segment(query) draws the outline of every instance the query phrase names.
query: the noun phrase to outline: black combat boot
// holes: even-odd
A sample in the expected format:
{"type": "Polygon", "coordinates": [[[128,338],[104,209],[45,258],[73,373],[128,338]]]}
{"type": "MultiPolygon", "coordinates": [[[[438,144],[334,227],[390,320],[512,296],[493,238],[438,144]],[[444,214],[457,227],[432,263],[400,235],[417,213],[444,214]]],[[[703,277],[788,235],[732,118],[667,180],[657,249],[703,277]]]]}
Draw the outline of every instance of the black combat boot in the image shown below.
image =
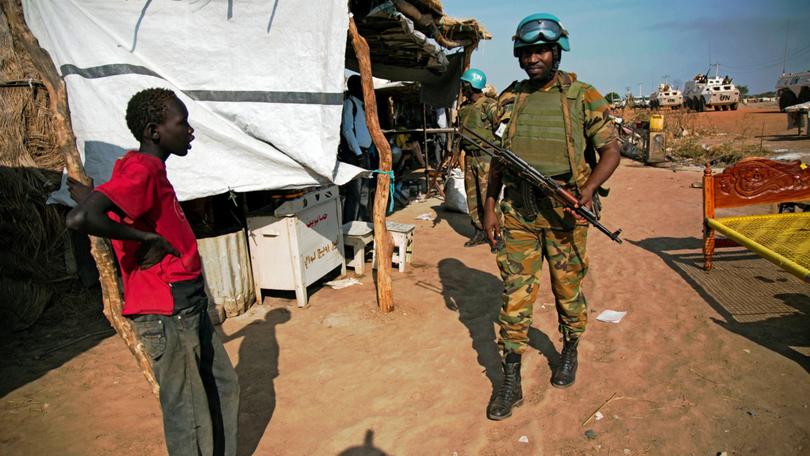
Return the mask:
{"type": "Polygon", "coordinates": [[[572,386],[575,381],[578,363],[577,358],[577,351],[578,339],[574,339],[569,341],[565,341],[563,349],[560,358],[560,364],[552,377],[551,383],[553,387],[560,388],[566,388],[572,386]]]}
{"type": "Polygon", "coordinates": [[[463,245],[466,247],[470,247],[482,244],[488,242],[487,236],[483,230],[476,229],[474,235],[463,245]]]}
{"type": "Polygon", "coordinates": [[[518,362],[506,362],[503,364],[504,370],[504,379],[499,389],[492,398],[489,403],[487,409],[487,417],[492,420],[502,420],[511,416],[513,407],[517,407],[521,405],[523,401],[520,372],[521,364],[518,360],[518,362]]]}

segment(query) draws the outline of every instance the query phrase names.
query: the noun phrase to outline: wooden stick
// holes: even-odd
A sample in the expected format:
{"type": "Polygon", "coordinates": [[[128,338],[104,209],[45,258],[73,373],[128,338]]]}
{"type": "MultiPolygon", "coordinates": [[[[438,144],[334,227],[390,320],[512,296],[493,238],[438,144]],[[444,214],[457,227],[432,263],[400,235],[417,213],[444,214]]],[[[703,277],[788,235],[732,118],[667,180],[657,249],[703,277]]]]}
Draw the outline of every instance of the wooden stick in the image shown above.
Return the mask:
{"type": "MultiPolygon", "coordinates": [[[[374,238],[376,254],[377,267],[376,284],[378,307],[383,312],[390,312],[394,310],[391,278],[393,247],[393,240],[386,227],[386,214],[389,195],[390,175],[382,173],[377,175],[377,186],[373,209],[374,238]]],[[[353,17],[349,19],[349,32],[360,70],[365,108],[366,121],[368,129],[379,155],[379,169],[385,172],[390,172],[392,168],[392,159],[390,147],[381,130],[378,119],[376,99],[373,87],[369,47],[365,39],[359,34],[353,17]]],[[[405,261],[403,251],[401,261],[405,261]]]]}
{"type": "Polygon", "coordinates": [[[583,427],[595,416],[597,412],[598,412],[612,400],[613,400],[617,393],[615,391],[611,396],[596,409],[582,424],[583,427]]]}
{"type": "MultiPolygon", "coordinates": [[[[0,0],[0,6],[8,21],[11,34],[16,45],[21,47],[31,58],[33,64],[41,75],[41,79],[48,93],[49,103],[48,108],[53,118],[53,132],[57,148],[65,157],[68,176],[86,185],[92,185],[90,178],[85,174],[76,145],[76,140],[72,130],[65,86],[48,53],[42,48],[25,23],[22,8],[19,0],[0,0]]],[[[158,394],[159,389],[153,374],[150,360],[139,341],[129,320],[122,316],[123,303],[121,290],[112,257],[112,252],[106,240],[91,236],[91,251],[99,272],[103,296],[104,314],[131,351],[148,382],[154,394],[158,394]]]]}

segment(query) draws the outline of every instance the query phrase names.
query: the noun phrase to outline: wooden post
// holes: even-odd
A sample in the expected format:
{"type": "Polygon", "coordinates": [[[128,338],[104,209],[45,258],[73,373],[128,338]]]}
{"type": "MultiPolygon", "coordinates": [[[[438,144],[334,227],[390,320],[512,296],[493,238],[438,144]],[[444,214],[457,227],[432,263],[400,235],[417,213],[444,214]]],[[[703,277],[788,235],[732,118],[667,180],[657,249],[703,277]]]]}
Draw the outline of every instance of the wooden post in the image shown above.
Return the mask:
{"type": "MultiPolygon", "coordinates": [[[[0,0],[3,12],[5,13],[14,42],[27,52],[39,73],[48,93],[49,103],[48,109],[53,117],[53,130],[58,150],[65,156],[68,176],[88,186],[93,182],[85,173],[76,146],[76,140],[72,130],[65,86],[48,53],[39,46],[38,42],[26,25],[19,0],[0,0]]],[[[104,239],[91,236],[91,251],[99,271],[104,305],[103,313],[131,351],[156,396],[159,389],[153,374],[150,360],[139,341],[129,320],[121,315],[123,303],[121,290],[109,245],[104,239]]]]}
{"type": "Polygon", "coordinates": [[[425,161],[425,169],[424,173],[425,177],[426,189],[425,196],[429,197],[431,193],[430,180],[430,155],[427,142],[427,124],[426,107],[425,103],[422,103],[422,129],[423,143],[424,147],[423,149],[424,153],[423,153],[425,161]]]}
{"type": "Polygon", "coordinates": [[[713,261],[712,259],[715,247],[715,230],[708,224],[707,219],[715,217],[715,195],[714,180],[711,165],[707,160],[704,170],[703,181],[703,206],[704,210],[703,219],[703,243],[704,265],[704,270],[709,271],[713,268],[713,261]]]}
{"type": "MultiPolygon", "coordinates": [[[[386,174],[378,174],[376,192],[373,209],[374,238],[376,254],[377,270],[376,286],[378,306],[381,311],[388,312],[394,310],[391,279],[393,245],[393,241],[390,234],[387,230],[385,221],[389,195],[390,176],[386,174]]],[[[366,122],[368,129],[379,155],[379,169],[385,172],[391,171],[392,167],[391,149],[381,130],[377,114],[377,107],[372,78],[370,55],[369,47],[365,39],[359,34],[353,17],[349,19],[349,32],[359,66],[364,98],[366,122]]],[[[404,252],[400,252],[401,261],[404,261],[404,252]]]]}

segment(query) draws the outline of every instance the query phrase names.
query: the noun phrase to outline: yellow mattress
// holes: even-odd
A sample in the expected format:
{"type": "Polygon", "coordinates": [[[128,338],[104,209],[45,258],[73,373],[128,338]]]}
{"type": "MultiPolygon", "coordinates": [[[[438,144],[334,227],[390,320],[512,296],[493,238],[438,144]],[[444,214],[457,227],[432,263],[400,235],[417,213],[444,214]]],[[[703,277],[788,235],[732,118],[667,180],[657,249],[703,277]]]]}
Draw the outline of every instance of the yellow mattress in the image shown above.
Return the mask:
{"type": "Polygon", "coordinates": [[[708,224],[722,234],[769,260],[805,281],[810,282],[810,212],[776,214],[730,217],[714,219],[706,219],[708,224]]]}

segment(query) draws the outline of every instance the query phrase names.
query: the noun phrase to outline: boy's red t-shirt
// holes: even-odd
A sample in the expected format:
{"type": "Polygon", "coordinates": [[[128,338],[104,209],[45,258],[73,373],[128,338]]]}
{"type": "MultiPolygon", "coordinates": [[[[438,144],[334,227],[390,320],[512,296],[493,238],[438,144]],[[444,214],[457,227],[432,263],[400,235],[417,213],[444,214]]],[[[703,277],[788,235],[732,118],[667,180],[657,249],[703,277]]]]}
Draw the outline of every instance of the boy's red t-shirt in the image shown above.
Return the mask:
{"type": "Polygon", "coordinates": [[[162,236],[180,253],[180,258],[168,254],[157,264],[147,269],[141,269],[134,255],[141,245],[139,241],[117,240],[111,241],[120,266],[124,289],[123,315],[144,314],[172,315],[174,306],[170,283],[198,278],[201,273],[201,262],[194,234],[182,210],[173,188],[168,179],[164,162],[157,157],[135,151],[131,151],[116,162],[110,180],[95,189],[109,198],[127,216],[122,219],[112,211],[108,214],[114,221],[125,224],[142,231],[154,232],[162,236]]]}

